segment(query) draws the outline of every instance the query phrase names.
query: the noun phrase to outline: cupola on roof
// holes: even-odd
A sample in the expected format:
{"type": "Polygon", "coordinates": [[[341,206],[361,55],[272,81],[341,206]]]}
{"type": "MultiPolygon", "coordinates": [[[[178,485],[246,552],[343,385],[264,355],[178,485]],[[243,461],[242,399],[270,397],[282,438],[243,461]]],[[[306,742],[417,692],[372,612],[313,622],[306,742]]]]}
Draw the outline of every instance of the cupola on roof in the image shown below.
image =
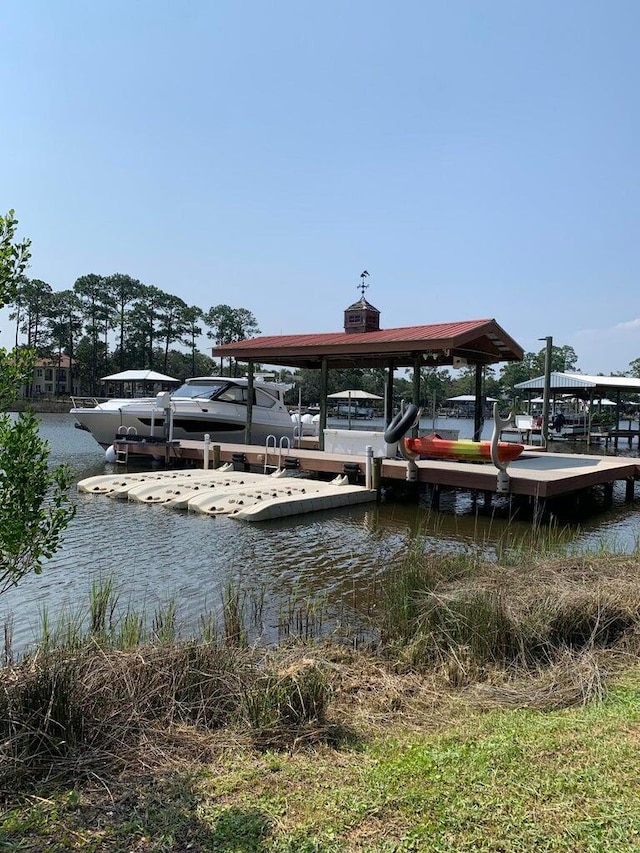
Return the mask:
{"type": "MultiPolygon", "coordinates": [[[[466,320],[396,328],[379,329],[380,312],[364,298],[365,278],[369,275],[366,270],[361,275],[361,298],[345,310],[345,330],[340,332],[308,333],[262,336],[221,345],[212,349],[213,357],[232,357],[238,360],[260,364],[319,369],[325,363],[332,368],[352,367],[357,368],[383,367],[388,368],[415,367],[418,361],[428,367],[439,368],[444,366],[487,365],[507,361],[521,361],[524,354],[523,348],[493,319],[466,320]],[[348,322],[352,312],[356,319],[348,322]]],[[[419,307],[413,309],[412,314],[418,314],[419,307]]]]}
{"type": "Polygon", "coordinates": [[[361,296],[359,300],[348,307],[344,312],[344,331],[349,334],[376,331],[380,330],[380,314],[379,310],[369,303],[364,296],[364,292],[370,285],[364,281],[370,275],[365,269],[361,274],[361,283],[357,286],[361,291],[361,296]]]}

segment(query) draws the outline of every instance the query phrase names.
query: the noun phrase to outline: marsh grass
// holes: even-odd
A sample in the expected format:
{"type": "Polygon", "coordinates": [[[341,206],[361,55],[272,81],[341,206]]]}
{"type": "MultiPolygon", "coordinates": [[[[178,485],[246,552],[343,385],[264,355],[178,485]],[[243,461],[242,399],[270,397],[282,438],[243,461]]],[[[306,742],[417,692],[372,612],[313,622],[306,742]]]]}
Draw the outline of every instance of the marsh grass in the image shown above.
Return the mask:
{"type": "Polygon", "coordinates": [[[280,642],[293,638],[304,640],[318,639],[322,637],[325,629],[327,609],[327,601],[325,596],[317,596],[301,595],[294,591],[285,601],[280,603],[278,615],[278,638],[280,642]]]}
{"type": "Polygon", "coordinates": [[[248,640],[246,626],[246,613],[247,593],[238,582],[229,581],[223,591],[223,614],[224,636],[226,645],[234,647],[248,647],[248,640]]]}
{"type": "MultiPolygon", "coordinates": [[[[561,665],[571,656],[574,671],[585,674],[585,691],[595,695],[586,682],[599,685],[603,676],[594,672],[607,654],[608,666],[614,652],[631,649],[635,655],[640,637],[640,569],[635,556],[558,555],[552,558],[523,550],[521,560],[515,561],[513,549],[506,563],[500,564],[479,557],[477,553],[450,558],[413,548],[399,565],[390,570],[382,581],[382,603],[381,646],[386,657],[399,665],[440,672],[448,683],[458,687],[481,681],[522,682],[523,677],[545,680],[545,672],[555,671],[555,684],[568,667],[561,665]]],[[[568,694],[576,696],[572,686],[568,694]]]]}
{"type": "MultiPolygon", "coordinates": [[[[0,787],[56,773],[56,766],[95,772],[100,763],[117,763],[132,750],[138,750],[151,733],[186,728],[210,733],[224,727],[251,732],[255,740],[278,746],[300,739],[323,739],[331,690],[321,665],[311,661],[282,668],[282,656],[274,656],[265,649],[247,648],[246,596],[239,586],[227,586],[223,593],[221,631],[212,613],[202,619],[200,636],[180,641],[174,601],[155,611],[151,618],[128,609],[120,614],[115,590],[110,581],[103,587],[93,585],[87,611],[63,612],[54,623],[45,608],[41,613],[40,639],[33,650],[18,663],[9,662],[0,672],[0,787]]],[[[259,612],[251,603],[250,619],[259,612]]]]}
{"type": "Polygon", "coordinates": [[[509,526],[502,532],[493,546],[494,558],[497,563],[503,566],[515,566],[522,565],[523,561],[530,562],[533,556],[536,561],[543,559],[551,559],[565,554],[576,534],[576,528],[560,525],[553,521],[548,524],[528,526],[524,531],[516,532],[516,528],[509,526]]]}
{"type": "Polygon", "coordinates": [[[105,635],[108,629],[112,628],[114,616],[119,597],[115,594],[113,578],[109,577],[104,580],[93,579],[90,595],[90,623],[89,630],[92,635],[105,635]]]}
{"type": "Polygon", "coordinates": [[[636,556],[561,555],[539,558],[530,552],[519,561],[492,562],[477,549],[446,555],[426,551],[418,538],[377,583],[381,606],[371,611],[378,641],[359,656],[337,633],[322,639],[327,602],[293,594],[279,612],[280,646],[274,650],[249,644],[250,631],[261,624],[264,598],[235,583],[224,587],[220,610],[202,615],[198,636],[182,640],[173,601],[149,616],[121,606],[112,583],[92,587],[88,609],[62,613],[55,621],[43,609],[39,642],[18,664],[8,656],[0,675],[0,787],[54,773],[57,766],[73,767],[75,772],[94,772],[101,762],[122,763],[157,739],[226,731],[249,737],[259,747],[273,749],[333,738],[338,726],[347,727],[355,711],[363,725],[395,718],[412,720],[453,693],[479,706],[558,708],[602,698],[610,675],[638,660],[640,633],[640,570],[636,556]]]}
{"type": "Polygon", "coordinates": [[[271,748],[282,744],[284,738],[294,737],[297,742],[326,737],[327,712],[331,697],[332,689],[326,670],[314,659],[303,658],[276,672],[264,672],[249,687],[244,696],[244,705],[246,716],[254,733],[254,741],[263,748],[271,748]]]}

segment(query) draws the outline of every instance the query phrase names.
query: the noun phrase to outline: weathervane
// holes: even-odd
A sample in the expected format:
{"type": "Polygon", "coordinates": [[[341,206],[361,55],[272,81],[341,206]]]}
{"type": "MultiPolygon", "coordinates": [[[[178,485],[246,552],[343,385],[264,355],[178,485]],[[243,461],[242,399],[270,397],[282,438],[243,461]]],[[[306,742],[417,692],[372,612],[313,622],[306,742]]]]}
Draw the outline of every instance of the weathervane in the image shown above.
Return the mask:
{"type": "Polygon", "coordinates": [[[368,271],[364,270],[360,275],[361,283],[357,286],[361,291],[361,298],[364,299],[364,295],[365,291],[369,286],[369,284],[365,283],[365,279],[370,276],[369,275],[368,271]]]}

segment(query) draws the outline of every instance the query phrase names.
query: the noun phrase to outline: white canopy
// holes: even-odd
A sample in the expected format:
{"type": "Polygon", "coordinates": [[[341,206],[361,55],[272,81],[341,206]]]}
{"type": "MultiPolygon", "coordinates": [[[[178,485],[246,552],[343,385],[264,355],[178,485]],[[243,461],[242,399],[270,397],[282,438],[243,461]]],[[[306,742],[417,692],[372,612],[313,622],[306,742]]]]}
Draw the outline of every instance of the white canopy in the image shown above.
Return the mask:
{"type": "Polygon", "coordinates": [[[179,383],[181,380],[150,370],[133,370],[128,370],[101,378],[101,381],[157,382],[179,383]]]}
{"type": "MultiPolygon", "coordinates": [[[[574,374],[558,372],[550,372],[550,390],[567,393],[571,391],[590,391],[592,388],[595,395],[599,392],[616,390],[625,393],[640,393],[640,378],[636,377],[605,376],[599,375],[574,374]]],[[[544,375],[520,383],[516,383],[514,388],[519,390],[542,391],[545,383],[544,375]]]]}
{"type": "Polygon", "coordinates": [[[333,393],[328,395],[328,398],[341,399],[350,399],[359,400],[363,399],[374,400],[379,400],[384,399],[377,395],[358,389],[354,389],[333,393]]]}
{"type": "Polygon", "coordinates": [[[348,400],[348,426],[351,430],[351,422],[352,410],[351,401],[364,400],[382,400],[383,398],[377,395],[358,389],[349,389],[344,391],[334,393],[327,395],[328,398],[337,399],[344,399],[348,400]]]}
{"type": "MultiPolygon", "coordinates": [[[[450,398],[446,398],[448,402],[475,402],[475,395],[458,395],[450,398]]],[[[490,397],[486,397],[485,400],[487,402],[497,402],[497,398],[490,397]]]]}

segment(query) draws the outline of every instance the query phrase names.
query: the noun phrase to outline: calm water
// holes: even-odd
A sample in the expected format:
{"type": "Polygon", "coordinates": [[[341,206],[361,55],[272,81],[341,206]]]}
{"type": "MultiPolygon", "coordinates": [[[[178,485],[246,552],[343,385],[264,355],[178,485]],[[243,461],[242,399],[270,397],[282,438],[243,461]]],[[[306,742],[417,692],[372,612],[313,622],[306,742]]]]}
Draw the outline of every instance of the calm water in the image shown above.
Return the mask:
{"type": "MultiPolygon", "coordinates": [[[[172,599],[177,603],[178,619],[185,633],[198,624],[201,614],[219,609],[222,590],[229,580],[241,580],[243,588],[265,592],[264,635],[275,637],[279,609],[307,597],[325,600],[330,613],[346,615],[353,608],[362,612],[370,606],[377,576],[404,553],[413,533],[420,530],[427,548],[443,550],[482,547],[490,551],[505,534],[506,522],[477,515],[468,496],[462,493],[443,495],[442,514],[431,514],[426,508],[396,504],[355,507],[259,525],[248,524],[94,496],[73,494],[78,513],[67,531],[62,549],[47,563],[41,576],[26,577],[16,589],[0,596],[0,623],[12,615],[16,650],[34,639],[43,607],[52,618],[66,608],[75,611],[86,604],[93,579],[113,578],[122,604],[151,613],[172,599]]],[[[76,481],[91,475],[113,472],[115,467],[104,462],[104,453],[87,432],[74,429],[71,415],[43,415],[41,433],[50,441],[53,463],[68,462],[76,481]]],[[[639,510],[623,504],[623,489],[618,490],[613,509],[598,516],[580,529],[566,531],[571,544],[595,548],[605,541],[627,552],[635,547],[639,510]]],[[[438,421],[440,427],[460,428],[460,437],[471,437],[473,421],[438,421]]],[[[526,523],[512,523],[510,529],[517,538],[530,529],[526,523]]],[[[374,427],[371,421],[352,423],[353,428],[374,427]]],[[[345,420],[332,425],[346,427],[345,420]]]]}

